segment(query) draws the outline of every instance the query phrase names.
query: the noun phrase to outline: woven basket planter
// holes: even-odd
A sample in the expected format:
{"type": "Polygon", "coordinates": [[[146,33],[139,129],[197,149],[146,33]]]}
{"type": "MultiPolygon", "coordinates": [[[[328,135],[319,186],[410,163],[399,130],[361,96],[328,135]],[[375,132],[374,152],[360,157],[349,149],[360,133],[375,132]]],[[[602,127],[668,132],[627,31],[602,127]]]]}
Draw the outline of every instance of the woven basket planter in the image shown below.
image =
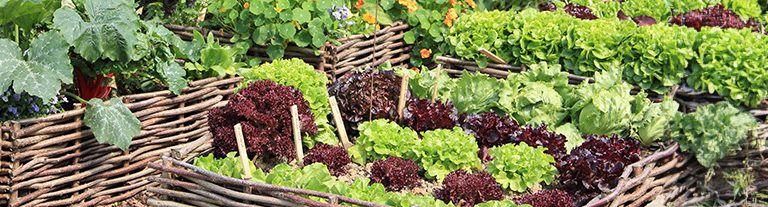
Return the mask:
{"type": "MultiPolygon", "coordinates": [[[[409,61],[412,45],[406,44],[403,38],[405,33],[409,28],[408,24],[396,23],[374,33],[366,35],[355,35],[337,40],[342,44],[338,45],[327,43],[320,50],[317,56],[312,49],[306,48],[300,48],[294,45],[290,45],[285,52],[284,58],[298,58],[313,66],[318,70],[325,72],[332,80],[344,73],[353,69],[368,66],[377,66],[388,61],[393,65],[406,65],[409,61]]],[[[230,40],[233,35],[220,31],[211,30],[197,27],[189,27],[174,25],[166,25],[167,28],[185,40],[191,40],[193,37],[193,31],[198,31],[205,35],[212,33],[221,43],[232,44],[230,40]]],[[[248,55],[266,61],[271,61],[266,53],[266,47],[256,46],[249,49],[248,55]]]]}
{"type": "Polygon", "coordinates": [[[181,149],[183,145],[193,145],[185,150],[185,154],[194,154],[210,147],[210,143],[206,142],[203,135],[208,132],[207,117],[208,109],[224,104],[242,77],[226,78],[212,78],[191,82],[181,95],[174,95],[169,91],[162,91],[123,96],[122,100],[141,122],[141,134],[133,138],[129,151],[123,151],[112,145],[98,144],[92,133],[82,122],[84,109],[77,109],[41,118],[23,120],[4,123],[0,129],[2,137],[0,147],[0,204],[11,206],[88,206],[109,204],[126,199],[144,190],[148,186],[155,185],[143,178],[158,173],[153,169],[146,168],[146,164],[159,159],[162,154],[181,149]]]}

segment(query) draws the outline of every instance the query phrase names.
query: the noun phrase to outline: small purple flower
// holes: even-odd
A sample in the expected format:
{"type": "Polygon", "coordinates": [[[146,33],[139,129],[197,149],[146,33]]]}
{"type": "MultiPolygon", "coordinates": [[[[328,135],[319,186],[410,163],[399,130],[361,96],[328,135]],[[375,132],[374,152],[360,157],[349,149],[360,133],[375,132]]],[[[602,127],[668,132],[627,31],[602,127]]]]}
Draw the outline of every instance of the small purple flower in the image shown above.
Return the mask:
{"type": "Polygon", "coordinates": [[[39,106],[35,103],[32,103],[32,111],[36,113],[40,111],[40,110],[39,106]]]}
{"type": "Polygon", "coordinates": [[[13,97],[15,101],[20,101],[21,99],[21,95],[17,93],[12,95],[14,96],[13,97]]]}
{"type": "Polygon", "coordinates": [[[340,21],[345,20],[351,15],[351,11],[345,6],[339,7],[338,8],[334,5],[333,4],[332,8],[328,9],[327,10],[332,17],[336,20],[340,21]]]}
{"type": "Polygon", "coordinates": [[[57,104],[59,100],[58,97],[59,96],[54,96],[51,101],[50,104],[57,104]]]}
{"type": "Polygon", "coordinates": [[[10,113],[14,115],[14,117],[18,117],[19,115],[17,108],[12,106],[9,106],[7,110],[10,113]]]}

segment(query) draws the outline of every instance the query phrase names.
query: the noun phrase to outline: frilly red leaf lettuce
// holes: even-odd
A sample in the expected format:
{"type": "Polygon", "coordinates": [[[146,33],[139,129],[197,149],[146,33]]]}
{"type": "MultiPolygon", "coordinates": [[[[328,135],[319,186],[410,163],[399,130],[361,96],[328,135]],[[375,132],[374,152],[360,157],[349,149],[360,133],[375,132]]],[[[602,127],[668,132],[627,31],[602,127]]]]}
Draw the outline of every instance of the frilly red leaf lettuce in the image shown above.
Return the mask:
{"type": "Polygon", "coordinates": [[[413,161],[404,159],[397,157],[390,157],[386,159],[374,162],[371,169],[371,181],[377,183],[383,184],[388,191],[398,191],[405,188],[410,188],[419,185],[421,182],[421,178],[418,173],[419,171],[419,166],[413,161]]]}
{"type": "Polygon", "coordinates": [[[449,129],[455,126],[458,118],[457,115],[457,111],[450,102],[444,103],[440,101],[433,102],[428,100],[414,100],[412,99],[403,110],[403,124],[418,132],[419,132],[437,129],[449,129]]]}
{"type": "Polygon", "coordinates": [[[486,172],[470,173],[460,170],[451,173],[446,177],[440,189],[436,190],[434,194],[435,198],[455,204],[462,207],[470,207],[476,204],[491,200],[499,200],[503,199],[503,192],[500,186],[491,175],[486,172]]]}
{"type": "Polygon", "coordinates": [[[352,162],[346,150],[340,146],[333,146],[321,143],[312,148],[309,152],[304,158],[304,164],[309,165],[317,162],[325,164],[334,176],[339,176],[344,174],[343,167],[352,162]]]}

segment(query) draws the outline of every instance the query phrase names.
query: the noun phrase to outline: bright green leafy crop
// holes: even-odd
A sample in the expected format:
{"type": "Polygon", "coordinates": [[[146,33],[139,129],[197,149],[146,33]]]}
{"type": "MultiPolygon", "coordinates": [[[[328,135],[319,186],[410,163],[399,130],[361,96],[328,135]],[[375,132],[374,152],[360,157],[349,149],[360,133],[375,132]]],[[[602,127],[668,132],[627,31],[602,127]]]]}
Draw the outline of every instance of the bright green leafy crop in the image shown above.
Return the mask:
{"type": "Polygon", "coordinates": [[[641,27],[622,44],[622,49],[624,65],[624,79],[629,82],[640,86],[645,89],[649,89],[655,92],[664,93],[671,87],[680,83],[682,79],[686,74],[686,70],[689,62],[695,55],[693,47],[697,39],[697,34],[694,29],[685,27],[658,24],[654,25],[641,27]]]}
{"type": "Polygon", "coordinates": [[[748,137],[752,131],[757,127],[757,123],[753,117],[748,113],[743,112],[739,109],[726,102],[718,102],[720,103],[701,106],[697,108],[696,112],[684,115],[680,115],[676,116],[671,136],[680,143],[681,150],[691,152],[695,155],[699,163],[705,167],[710,168],[714,167],[719,159],[721,159],[733,151],[740,149],[740,143],[748,137]]]}
{"type": "Polygon", "coordinates": [[[475,207],[532,207],[532,206],[528,204],[518,205],[512,201],[510,200],[503,200],[499,201],[493,200],[494,201],[489,201],[481,203],[475,205],[475,207]]]}
{"type": "MultiPolygon", "coordinates": [[[[239,156],[236,156],[236,152],[230,152],[223,158],[214,158],[213,153],[203,156],[195,158],[193,164],[196,166],[215,173],[222,175],[239,179],[242,179],[243,169],[239,156]]],[[[250,166],[252,180],[257,181],[263,182],[266,176],[262,170],[254,165],[253,162],[247,162],[250,166]]]]}
{"type": "Polygon", "coordinates": [[[503,188],[518,192],[523,192],[529,189],[537,190],[541,188],[540,182],[548,184],[552,182],[557,174],[557,170],[554,165],[555,161],[551,155],[545,153],[546,148],[542,147],[531,147],[522,141],[519,145],[509,144],[498,147],[490,148],[490,154],[495,158],[487,164],[486,169],[496,180],[503,188]]]}
{"type": "Polygon", "coordinates": [[[276,60],[270,63],[266,63],[251,69],[241,71],[239,74],[245,78],[245,85],[258,80],[271,80],[279,84],[294,87],[301,91],[305,99],[309,104],[319,130],[318,135],[309,139],[303,139],[305,145],[311,148],[318,142],[333,145],[337,144],[338,140],[335,135],[333,126],[331,126],[327,117],[331,110],[329,103],[329,95],[326,87],[328,80],[324,73],[318,72],[310,65],[296,58],[288,60],[276,60]]]}
{"type": "Polygon", "coordinates": [[[666,0],[632,0],[630,1],[626,1],[621,4],[621,9],[626,15],[630,17],[643,16],[649,16],[661,21],[666,20],[670,15],[671,10],[666,0]]]}
{"type": "Polygon", "coordinates": [[[675,101],[668,97],[665,97],[664,101],[660,103],[649,103],[651,101],[640,96],[636,96],[636,100],[633,104],[633,112],[636,114],[634,119],[635,119],[629,136],[640,140],[643,145],[648,145],[662,138],[670,129],[670,125],[672,120],[678,113],[679,104],[675,101]]]}
{"type": "Polygon", "coordinates": [[[417,153],[418,162],[425,171],[425,177],[429,179],[436,179],[441,182],[451,171],[462,170],[469,171],[481,168],[481,162],[477,155],[479,149],[474,136],[467,134],[460,127],[456,127],[451,130],[443,129],[428,131],[421,133],[422,137],[417,153]]]}
{"type": "Polygon", "coordinates": [[[764,35],[746,30],[739,30],[712,28],[703,28],[701,32],[701,42],[698,46],[696,60],[692,66],[691,75],[687,78],[687,83],[696,89],[718,94],[733,102],[751,107],[755,107],[768,96],[768,68],[765,63],[768,62],[768,39],[764,35]]]}
{"type": "Polygon", "coordinates": [[[490,11],[488,12],[480,12],[463,15],[460,19],[461,24],[457,24],[449,30],[448,43],[455,49],[455,53],[460,57],[471,60],[475,60],[481,67],[485,67],[489,61],[487,57],[478,52],[478,48],[484,48],[498,55],[505,60],[510,60],[510,52],[502,51],[510,49],[505,41],[505,37],[509,36],[512,32],[509,21],[504,20],[512,17],[515,12],[507,11],[490,11]]]}
{"type": "Polygon", "coordinates": [[[392,156],[400,157],[406,159],[416,159],[415,150],[419,143],[418,134],[409,128],[404,128],[393,122],[383,119],[378,119],[372,121],[361,123],[358,127],[360,134],[357,139],[357,146],[361,152],[365,162],[370,162],[386,158],[392,156]]]}
{"type": "Polygon", "coordinates": [[[552,126],[558,126],[568,113],[561,94],[568,94],[572,90],[568,85],[568,80],[567,73],[561,71],[560,65],[550,65],[545,62],[539,64],[531,65],[529,70],[522,73],[511,73],[504,83],[502,88],[499,93],[499,108],[513,116],[518,123],[522,125],[529,124],[546,124],[552,126]]]}
{"type": "Polygon", "coordinates": [[[508,38],[509,44],[512,45],[511,52],[515,59],[509,61],[521,64],[535,64],[541,61],[552,63],[561,63],[561,53],[564,49],[568,36],[563,34],[569,34],[577,20],[564,12],[540,12],[535,9],[527,9],[517,14],[514,18],[512,24],[515,29],[508,38]]]}
{"type": "Polygon", "coordinates": [[[456,87],[451,92],[451,101],[457,109],[459,113],[477,113],[491,111],[498,99],[498,90],[500,86],[500,81],[485,74],[479,73],[469,73],[465,71],[462,76],[456,83],[456,87]]]}
{"type": "MultiPolygon", "coordinates": [[[[429,70],[423,69],[417,74],[411,77],[409,81],[409,88],[412,96],[421,99],[431,99],[433,87],[435,86],[436,76],[437,70],[429,70]]],[[[456,83],[456,79],[450,78],[445,70],[441,70],[439,77],[440,77],[439,82],[437,96],[437,100],[449,100],[451,92],[455,87],[456,83]]]]}
{"type": "Polygon", "coordinates": [[[609,135],[614,134],[619,134],[630,127],[631,122],[632,112],[632,102],[636,99],[630,93],[632,86],[622,81],[619,69],[612,70],[595,74],[595,84],[584,83],[578,86],[574,94],[580,99],[571,110],[571,120],[583,134],[609,135]]]}
{"type": "Polygon", "coordinates": [[[564,66],[576,74],[590,76],[595,72],[608,70],[611,66],[620,64],[622,60],[621,55],[617,49],[623,42],[637,27],[632,21],[621,21],[614,19],[598,19],[590,21],[579,21],[572,27],[577,27],[581,29],[574,29],[571,35],[572,40],[568,41],[562,54],[564,57],[564,66]]]}

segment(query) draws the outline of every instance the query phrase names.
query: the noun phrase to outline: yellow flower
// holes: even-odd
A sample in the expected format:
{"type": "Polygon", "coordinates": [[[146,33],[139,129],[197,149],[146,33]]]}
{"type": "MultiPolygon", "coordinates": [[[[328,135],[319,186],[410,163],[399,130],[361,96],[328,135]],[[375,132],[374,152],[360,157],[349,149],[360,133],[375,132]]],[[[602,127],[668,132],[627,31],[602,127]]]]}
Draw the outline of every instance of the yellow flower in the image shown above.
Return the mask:
{"type": "Polygon", "coordinates": [[[431,51],[432,53],[431,49],[428,49],[424,48],[426,49],[421,49],[420,52],[421,58],[424,59],[429,58],[431,55],[431,51]]]}
{"type": "Polygon", "coordinates": [[[476,2],[475,4],[474,0],[465,0],[468,5],[472,8],[474,8],[472,9],[476,8],[476,2]]]}
{"type": "Polygon", "coordinates": [[[376,30],[381,30],[380,24],[376,24],[375,27],[376,30]]]}
{"type": "Polygon", "coordinates": [[[444,24],[449,27],[452,27],[453,23],[453,19],[454,20],[459,16],[454,8],[450,8],[447,13],[444,22],[444,24]]]}
{"type": "Polygon", "coordinates": [[[276,3],[275,10],[276,12],[280,13],[282,10],[279,5],[280,4],[276,3]]]}
{"type": "Polygon", "coordinates": [[[250,3],[249,2],[245,2],[243,5],[244,9],[249,9],[250,5],[250,3]]]}
{"type": "Polygon", "coordinates": [[[362,17],[364,21],[370,24],[376,24],[376,18],[372,15],[369,13],[365,13],[362,17]]]}

